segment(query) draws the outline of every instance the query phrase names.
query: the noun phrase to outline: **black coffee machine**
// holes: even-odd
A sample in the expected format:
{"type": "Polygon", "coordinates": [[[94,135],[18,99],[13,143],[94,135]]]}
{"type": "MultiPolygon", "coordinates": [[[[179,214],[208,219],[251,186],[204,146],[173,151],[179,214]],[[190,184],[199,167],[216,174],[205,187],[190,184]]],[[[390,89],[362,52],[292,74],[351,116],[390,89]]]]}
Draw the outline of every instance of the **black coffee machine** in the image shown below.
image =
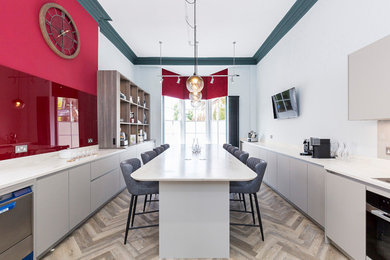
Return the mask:
{"type": "Polygon", "coordinates": [[[304,145],[304,152],[300,154],[302,155],[311,155],[313,159],[314,158],[331,158],[331,148],[330,139],[325,139],[315,138],[311,137],[309,141],[309,139],[305,139],[303,143],[304,145]]]}

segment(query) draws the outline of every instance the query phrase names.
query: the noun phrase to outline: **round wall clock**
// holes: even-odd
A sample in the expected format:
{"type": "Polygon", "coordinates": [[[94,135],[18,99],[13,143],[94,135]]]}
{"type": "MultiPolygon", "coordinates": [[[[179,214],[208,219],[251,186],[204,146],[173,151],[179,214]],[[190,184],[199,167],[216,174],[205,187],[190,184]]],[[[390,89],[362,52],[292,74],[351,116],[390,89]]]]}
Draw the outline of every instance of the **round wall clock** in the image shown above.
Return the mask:
{"type": "Polygon", "coordinates": [[[39,15],[39,19],[40,27],[42,33],[45,40],[51,49],[58,55],[63,58],[67,59],[71,59],[75,58],[78,54],[80,50],[80,39],[78,31],[76,26],[73,20],[67,11],[61,6],[57,4],[53,3],[47,3],[41,7],[39,15]]]}

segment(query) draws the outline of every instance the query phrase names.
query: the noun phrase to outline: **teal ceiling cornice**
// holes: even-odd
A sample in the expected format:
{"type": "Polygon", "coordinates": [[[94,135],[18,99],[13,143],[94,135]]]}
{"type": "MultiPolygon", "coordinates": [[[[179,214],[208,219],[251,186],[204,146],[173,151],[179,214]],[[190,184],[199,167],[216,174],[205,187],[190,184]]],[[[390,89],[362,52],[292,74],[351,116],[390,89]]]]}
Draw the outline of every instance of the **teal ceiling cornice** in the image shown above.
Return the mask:
{"type": "MultiPolygon", "coordinates": [[[[198,65],[233,65],[233,57],[207,57],[205,58],[198,58],[198,65]]],[[[194,65],[194,58],[172,57],[162,57],[162,65],[194,65]]],[[[135,61],[135,65],[160,65],[160,57],[138,57],[135,61]]],[[[256,60],[250,57],[239,57],[235,59],[235,65],[255,65],[257,64],[256,60]]]]}
{"type": "Polygon", "coordinates": [[[253,57],[257,62],[257,63],[268,54],[271,49],[292,29],[295,25],[310,9],[318,0],[297,0],[287,13],[267,38],[265,42],[261,46],[258,50],[253,57]]]}
{"type": "Polygon", "coordinates": [[[84,9],[86,9],[89,14],[90,14],[99,24],[101,20],[108,21],[112,21],[111,17],[110,17],[104,9],[98,2],[97,0],[78,0],[78,2],[82,5],[84,9]]]}
{"type": "MultiPolygon", "coordinates": [[[[253,57],[242,57],[236,58],[235,65],[256,65],[260,60],[266,56],[269,52],[295,25],[310,9],[318,0],[297,0],[294,4],[283,18],[260,47],[253,57]]],[[[98,23],[100,28],[101,33],[107,37],[127,59],[135,65],[160,65],[160,57],[137,57],[134,52],[116,31],[108,21],[113,21],[97,0],[77,0],[90,14],[98,23]]],[[[206,58],[199,58],[199,65],[232,65],[232,57],[208,57],[206,58]]],[[[193,65],[194,61],[193,58],[174,57],[163,57],[162,65],[193,65]]]]}

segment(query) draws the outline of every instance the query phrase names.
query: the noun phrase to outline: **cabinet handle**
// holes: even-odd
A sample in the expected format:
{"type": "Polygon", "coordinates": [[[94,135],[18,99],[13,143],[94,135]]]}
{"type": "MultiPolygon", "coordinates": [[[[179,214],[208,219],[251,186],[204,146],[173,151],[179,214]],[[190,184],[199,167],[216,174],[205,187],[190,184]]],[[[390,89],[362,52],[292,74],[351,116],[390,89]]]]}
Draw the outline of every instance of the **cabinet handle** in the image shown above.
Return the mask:
{"type": "Polygon", "coordinates": [[[17,202],[13,202],[4,206],[0,207],[0,215],[13,209],[14,207],[15,209],[16,203],[17,202]]]}

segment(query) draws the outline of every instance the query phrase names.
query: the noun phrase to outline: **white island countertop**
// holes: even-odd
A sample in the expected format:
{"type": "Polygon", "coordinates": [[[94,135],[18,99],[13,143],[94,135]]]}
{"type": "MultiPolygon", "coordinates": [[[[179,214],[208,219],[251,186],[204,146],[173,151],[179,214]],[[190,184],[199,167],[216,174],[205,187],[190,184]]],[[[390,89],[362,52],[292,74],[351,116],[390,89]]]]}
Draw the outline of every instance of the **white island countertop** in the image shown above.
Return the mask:
{"type": "Polygon", "coordinates": [[[179,145],[181,146],[173,146],[136,171],[132,175],[133,178],[140,181],[173,181],[248,181],[253,179],[257,176],[256,173],[227,151],[220,146],[216,145],[203,145],[200,154],[193,154],[191,150],[191,146],[179,145]]]}
{"type": "Polygon", "coordinates": [[[368,157],[354,156],[348,159],[317,159],[310,156],[301,156],[300,154],[303,150],[303,148],[279,144],[268,142],[248,142],[244,140],[241,141],[264,149],[278,153],[297,159],[324,167],[328,171],[336,173],[380,188],[390,191],[390,183],[385,182],[375,179],[378,178],[390,178],[390,160],[368,157]]]}
{"type": "Polygon", "coordinates": [[[59,158],[59,152],[49,153],[0,161],[0,190],[15,185],[30,181],[49,174],[67,169],[90,162],[104,158],[124,151],[124,149],[98,149],[95,155],[88,156],[68,163],[68,159],[63,159],[59,158]]]}

